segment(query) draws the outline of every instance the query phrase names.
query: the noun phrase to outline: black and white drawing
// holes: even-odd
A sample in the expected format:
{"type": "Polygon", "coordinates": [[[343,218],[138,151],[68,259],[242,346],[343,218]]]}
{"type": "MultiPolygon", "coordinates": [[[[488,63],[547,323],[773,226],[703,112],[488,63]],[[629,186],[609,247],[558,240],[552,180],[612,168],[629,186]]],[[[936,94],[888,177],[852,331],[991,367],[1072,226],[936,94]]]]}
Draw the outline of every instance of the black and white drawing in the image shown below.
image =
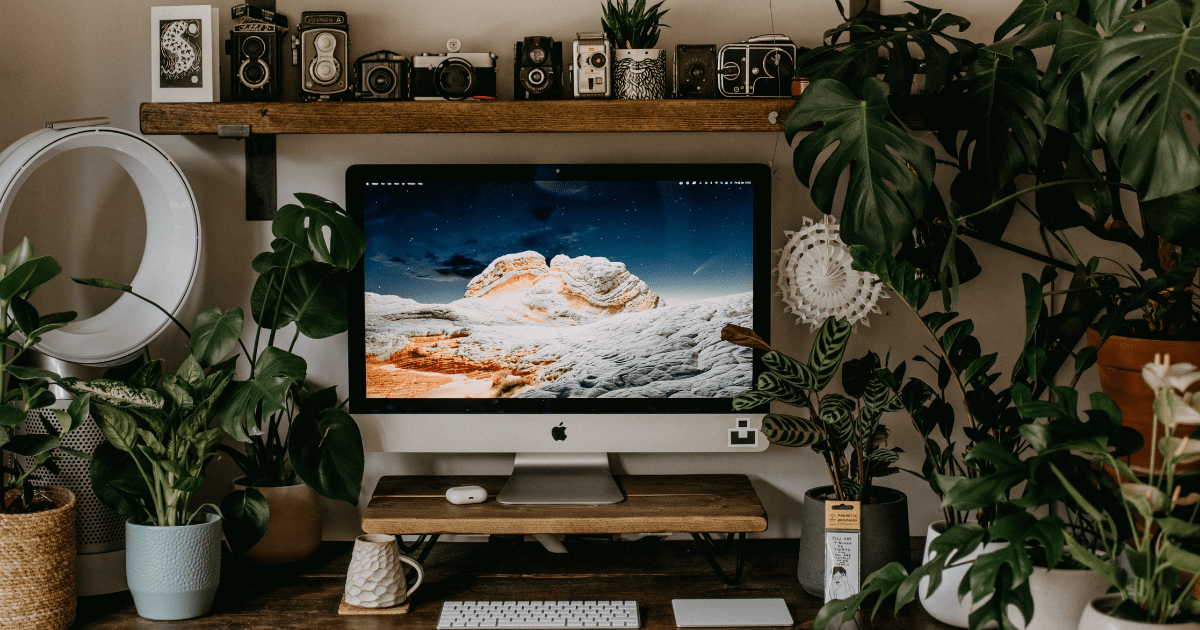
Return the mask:
{"type": "MultiPolygon", "coordinates": [[[[615,95],[618,99],[637,100],[661,99],[665,97],[665,55],[659,54],[650,56],[636,57],[618,55],[614,62],[613,70],[615,95]]],[[[661,50],[653,50],[652,53],[666,53],[661,50]]]]}
{"type": "Polygon", "coordinates": [[[160,38],[160,88],[203,87],[202,60],[203,44],[201,20],[196,19],[185,19],[181,20],[159,20],[160,38]]]}

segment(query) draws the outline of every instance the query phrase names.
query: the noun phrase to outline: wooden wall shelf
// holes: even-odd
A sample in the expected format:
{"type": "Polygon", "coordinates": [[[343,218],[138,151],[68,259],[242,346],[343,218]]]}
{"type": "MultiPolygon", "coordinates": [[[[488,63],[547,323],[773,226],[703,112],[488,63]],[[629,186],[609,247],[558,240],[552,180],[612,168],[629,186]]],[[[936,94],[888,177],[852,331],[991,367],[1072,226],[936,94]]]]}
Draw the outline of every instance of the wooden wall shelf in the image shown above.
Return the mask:
{"type": "Polygon", "coordinates": [[[181,134],[216,134],[221,125],[249,125],[252,134],[374,134],[397,133],[582,133],[643,132],[778,132],[794,99],[717,99],[632,101],[610,100],[506,101],[430,101],[302,103],[143,103],[140,112],[141,132],[148,135],[181,134]]]}

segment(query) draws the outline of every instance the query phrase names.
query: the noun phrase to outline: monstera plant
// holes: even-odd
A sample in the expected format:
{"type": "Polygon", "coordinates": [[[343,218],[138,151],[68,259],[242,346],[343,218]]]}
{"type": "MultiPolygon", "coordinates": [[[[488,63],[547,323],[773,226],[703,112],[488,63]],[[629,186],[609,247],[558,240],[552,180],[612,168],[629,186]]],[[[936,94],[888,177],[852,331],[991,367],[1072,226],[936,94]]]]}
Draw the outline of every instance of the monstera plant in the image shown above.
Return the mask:
{"type": "MultiPolygon", "coordinates": [[[[243,380],[232,380],[212,410],[226,433],[242,444],[242,451],[223,444],[216,447],[232,458],[244,473],[243,488],[230,492],[221,503],[227,541],[236,552],[248,551],[266,534],[270,517],[269,502],[259,490],[293,486],[299,481],[324,497],[353,504],[358,503],[364,467],[362,439],[356,423],[338,402],[335,387],[316,389],[309,382],[307,361],[291,352],[300,336],[320,340],[347,331],[347,275],[365,252],[365,240],[356,223],[335,203],[316,195],[297,193],[299,203],[280,207],[272,224],[272,250],[255,256],[251,267],[259,274],[250,297],[250,315],[257,326],[250,347],[241,339],[243,316],[241,308],[201,313],[209,316],[192,331],[179,327],[214,353],[199,360],[200,366],[216,364],[233,347],[215,343],[219,339],[237,340],[249,368],[243,380]],[[279,337],[287,330],[291,338],[279,337]]],[[[120,290],[142,298],[130,286],[97,279],[75,280],[80,283],[120,290]]],[[[320,543],[319,506],[314,501],[307,504],[318,511],[305,517],[320,543]]],[[[294,532],[278,528],[284,547],[299,547],[294,532]]]]}

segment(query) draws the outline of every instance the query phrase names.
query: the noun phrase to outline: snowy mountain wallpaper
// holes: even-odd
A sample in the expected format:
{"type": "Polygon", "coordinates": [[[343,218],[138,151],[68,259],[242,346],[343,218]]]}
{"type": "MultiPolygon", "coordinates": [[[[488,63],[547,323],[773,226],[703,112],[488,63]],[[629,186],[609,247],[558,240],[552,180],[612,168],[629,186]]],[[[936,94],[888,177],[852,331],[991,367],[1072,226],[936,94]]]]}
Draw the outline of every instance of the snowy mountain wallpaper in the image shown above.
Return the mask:
{"type": "Polygon", "coordinates": [[[372,398],[728,398],[751,389],[751,350],[719,340],[724,324],[752,327],[752,192],[749,184],[734,182],[543,182],[376,184],[365,187],[363,220],[369,244],[365,258],[366,396],[372,398]]]}

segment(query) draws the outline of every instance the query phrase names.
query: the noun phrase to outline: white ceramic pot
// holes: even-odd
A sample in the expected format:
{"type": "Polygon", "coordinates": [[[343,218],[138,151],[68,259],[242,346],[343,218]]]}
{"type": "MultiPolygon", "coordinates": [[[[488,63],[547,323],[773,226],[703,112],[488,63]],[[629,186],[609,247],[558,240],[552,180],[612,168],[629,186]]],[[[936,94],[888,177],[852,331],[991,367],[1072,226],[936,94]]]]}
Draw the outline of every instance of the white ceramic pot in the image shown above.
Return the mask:
{"type": "MultiPolygon", "coordinates": [[[[1008,543],[989,543],[980,546],[964,558],[965,562],[959,566],[946,569],[942,574],[942,581],[937,588],[927,594],[929,579],[924,577],[918,585],[918,595],[923,606],[930,615],[941,622],[960,628],[967,628],[969,624],[969,613],[978,607],[969,594],[962,600],[958,600],[958,590],[961,582],[970,566],[970,561],[984,553],[1003,548],[1008,543]]],[[[947,523],[943,520],[928,525],[923,560],[926,564],[934,557],[931,553],[931,543],[947,529],[947,523]]],[[[989,624],[984,628],[995,628],[995,624],[989,624]]],[[[978,604],[985,603],[986,599],[978,604]]]]}
{"type": "Polygon", "coordinates": [[[195,618],[208,613],[219,585],[221,562],[221,521],[219,515],[202,513],[195,524],[176,526],[139,525],[126,521],[126,568],[127,582],[139,615],[151,620],[178,620],[195,618]]]}
{"type": "MultiPolygon", "coordinates": [[[[276,564],[296,562],[306,558],[316,551],[322,540],[322,522],[319,495],[302,482],[295,485],[282,487],[255,487],[266,499],[269,509],[268,527],[261,540],[241,557],[247,560],[265,564],[276,564]]],[[[234,481],[234,488],[238,490],[246,489],[244,477],[234,481]]]]}
{"type": "Polygon", "coordinates": [[[1106,611],[1110,610],[1120,602],[1120,595],[1107,595],[1092,600],[1085,608],[1077,626],[1078,630],[1200,630],[1200,623],[1190,622],[1162,624],[1156,624],[1123,619],[1109,615],[1106,611]]]}
{"type": "MultiPolygon", "coordinates": [[[[1109,587],[1108,581],[1090,569],[1057,569],[1049,570],[1036,566],[1029,580],[1034,607],[1033,617],[1024,630],[1075,630],[1084,610],[1092,600],[1103,595],[1109,587]]],[[[1015,622],[1020,617],[1014,606],[1009,606],[1009,617],[1015,622]]]]}
{"type": "Polygon", "coordinates": [[[666,53],[665,49],[618,49],[613,52],[613,63],[612,78],[615,98],[629,100],[665,99],[666,53]]]}

